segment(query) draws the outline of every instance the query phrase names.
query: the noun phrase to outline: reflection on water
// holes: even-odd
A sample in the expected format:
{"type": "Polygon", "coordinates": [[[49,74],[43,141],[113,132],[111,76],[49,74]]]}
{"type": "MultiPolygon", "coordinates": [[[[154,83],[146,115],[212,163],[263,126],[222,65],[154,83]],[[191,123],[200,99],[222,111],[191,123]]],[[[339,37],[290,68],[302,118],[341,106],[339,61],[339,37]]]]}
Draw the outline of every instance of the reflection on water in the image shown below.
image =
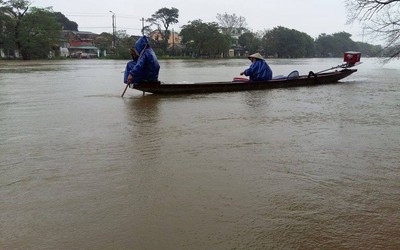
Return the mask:
{"type": "Polygon", "coordinates": [[[128,125],[132,130],[130,131],[133,148],[132,153],[135,159],[139,159],[144,162],[148,162],[159,158],[160,152],[160,141],[162,140],[161,119],[159,109],[159,99],[152,96],[148,98],[137,98],[126,101],[126,116],[127,114],[128,125]]]}
{"type": "MultiPolygon", "coordinates": [[[[0,62],[0,199],[2,229],[0,240],[0,249],[267,249],[275,248],[282,249],[396,249],[400,247],[399,234],[400,156],[398,150],[400,139],[398,64],[381,65],[367,58],[357,73],[337,85],[232,93],[204,94],[185,96],[160,96],[146,95],[130,89],[123,98],[119,98],[123,88],[121,71],[126,62],[87,60],[23,63],[19,62],[0,62]]],[[[250,64],[248,60],[233,59],[228,61],[161,61],[163,82],[187,82],[229,80],[250,64]]],[[[340,64],[337,59],[314,59],[282,60],[270,59],[274,74],[285,74],[294,69],[304,72],[321,70],[340,64]]]]}

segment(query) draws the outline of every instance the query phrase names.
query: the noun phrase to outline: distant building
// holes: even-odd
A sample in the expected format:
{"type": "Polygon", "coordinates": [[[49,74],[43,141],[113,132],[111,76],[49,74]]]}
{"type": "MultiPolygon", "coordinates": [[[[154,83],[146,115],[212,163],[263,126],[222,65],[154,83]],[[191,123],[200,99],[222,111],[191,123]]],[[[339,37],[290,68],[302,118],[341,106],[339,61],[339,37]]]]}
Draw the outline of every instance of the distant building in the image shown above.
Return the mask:
{"type": "Polygon", "coordinates": [[[95,46],[94,41],[99,35],[91,32],[81,31],[74,31],[64,30],[63,33],[64,42],[62,46],[60,46],[60,52],[62,56],[74,58],[96,58],[100,56],[100,49],[95,46]]]}
{"type": "Polygon", "coordinates": [[[94,46],[92,42],[91,42],[72,41],[68,43],[67,48],[69,52],[69,57],[74,58],[96,58],[100,56],[100,50],[96,47],[94,46]]]}
{"type": "MultiPolygon", "coordinates": [[[[170,35],[168,40],[168,44],[167,48],[171,48],[175,46],[180,46],[182,39],[177,32],[171,31],[170,30],[170,35]]],[[[149,36],[151,39],[157,42],[163,41],[163,35],[157,30],[150,33],[149,36]]]]}
{"type": "Polygon", "coordinates": [[[63,30],[63,37],[69,41],[80,41],[93,42],[98,35],[98,34],[92,32],[84,31],[79,31],[63,30]]]}
{"type": "MultiPolygon", "coordinates": [[[[59,52],[60,56],[64,57],[83,58],[99,58],[101,51],[103,55],[106,55],[106,50],[102,51],[96,47],[94,41],[99,35],[92,32],[82,31],[62,30],[62,37],[60,40],[60,47],[59,52]]],[[[20,56],[17,50],[5,50],[0,47],[0,58],[19,58],[20,56]]],[[[59,53],[54,51],[49,51],[49,58],[53,57],[59,53]]]]}

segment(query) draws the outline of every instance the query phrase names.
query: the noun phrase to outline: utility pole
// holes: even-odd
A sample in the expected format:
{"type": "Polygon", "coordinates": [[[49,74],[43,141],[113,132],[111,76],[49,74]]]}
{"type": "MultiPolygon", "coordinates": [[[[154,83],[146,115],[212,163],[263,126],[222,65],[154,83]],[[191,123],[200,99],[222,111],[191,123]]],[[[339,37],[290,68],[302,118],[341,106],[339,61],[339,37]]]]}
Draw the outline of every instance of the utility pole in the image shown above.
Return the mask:
{"type": "Polygon", "coordinates": [[[172,48],[173,56],[175,56],[175,37],[174,30],[172,27],[172,48]]]}
{"type": "Polygon", "coordinates": [[[145,19],[143,17],[139,20],[142,22],[142,35],[144,35],[144,23],[145,19]]]}
{"type": "Polygon", "coordinates": [[[114,12],[113,11],[109,11],[111,14],[112,12],[112,28],[113,32],[112,30],[113,34],[112,32],[113,36],[112,47],[114,48],[116,45],[116,16],[114,12]]]}

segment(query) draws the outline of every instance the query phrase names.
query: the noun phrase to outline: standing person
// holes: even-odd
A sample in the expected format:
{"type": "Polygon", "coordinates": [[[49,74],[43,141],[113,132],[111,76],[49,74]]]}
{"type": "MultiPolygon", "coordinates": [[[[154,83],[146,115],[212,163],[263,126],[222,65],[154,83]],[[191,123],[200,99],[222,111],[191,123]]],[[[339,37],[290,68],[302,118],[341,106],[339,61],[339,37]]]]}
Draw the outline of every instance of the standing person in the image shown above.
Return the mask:
{"type": "Polygon", "coordinates": [[[251,62],[252,62],[249,68],[239,74],[242,75],[249,76],[251,81],[260,81],[271,80],[272,78],[272,71],[268,64],[266,63],[264,58],[262,57],[260,53],[256,53],[249,56],[248,57],[251,62]]]}
{"type": "Polygon", "coordinates": [[[137,40],[134,46],[134,48],[139,56],[138,57],[137,62],[133,68],[129,72],[127,80],[128,80],[128,83],[137,83],[154,82],[158,82],[158,78],[160,67],[156,56],[154,51],[150,46],[149,42],[146,36],[143,36],[137,40]]]}
{"type": "Polygon", "coordinates": [[[133,69],[136,64],[138,59],[138,55],[134,49],[132,48],[129,49],[129,54],[130,54],[132,59],[127,63],[124,73],[124,83],[127,84],[128,82],[128,80],[129,72],[133,69]]]}

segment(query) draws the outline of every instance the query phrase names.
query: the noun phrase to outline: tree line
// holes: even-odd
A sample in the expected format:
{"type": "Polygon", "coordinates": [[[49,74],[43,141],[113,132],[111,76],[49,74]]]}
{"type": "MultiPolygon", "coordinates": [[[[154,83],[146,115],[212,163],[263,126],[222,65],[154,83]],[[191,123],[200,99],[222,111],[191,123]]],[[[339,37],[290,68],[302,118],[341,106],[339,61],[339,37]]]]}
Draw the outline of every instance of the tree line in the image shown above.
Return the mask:
{"type": "MultiPolygon", "coordinates": [[[[162,38],[152,41],[157,55],[201,57],[214,58],[228,55],[230,49],[241,51],[242,56],[247,53],[261,52],[264,56],[282,58],[327,57],[337,57],[342,56],[343,52],[349,50],[356,50],[370,56],[385,56],[393,58],[399,55],[400,48],[399,43],[399,29],[385,30],[386,34],[391,34],[389,42],[384,47],[361,42],[356,42],[351,39],[351,34],[344,32],[340,32],[332,34],[321,34],[315,39],[303,32],[280,26],[267,30],[255,32],[248,29],[245,18],[226,13],[216,15],[217,22],[204,22],[200,19],[191,21],[181,27],[179,35],[182,39],[181,43],[170,47],[168,41],[172,35],[171,26],[178,23],[179,9],[173,8],[160,8],[151,17],[145,20],[147,25],[143,27],[142,33],[150,35],[155,32],[162,38]]],[[[62,40],[60,39],[62,30],[78,30],[78,24],[69,20],[62,13],[53,12],[51,8],[41,8],[31,7],[31,0],[0,0],[0,27],[2,31],[0,35],[0,48],[3,52],[12,51],[18,51],[23,59],[36,59],[48,57],[50,51],[57,52],[62,40]]],[[[127,50],[137,37],[129,35],[121,29],[117,34],[117,46],[111,47],[113,35],[105,32],[99,35],[94,41],[97,48],[112,50],[114,56],[127,57],[127,50]]],[[[365,17],[371,18],[385,7],[392,6],[400,1],[388,1],[374,12],[368,12],[372,7],[364,4],[377,1],[363,0],[347,0],[348,4],[355,4],[358,8],[352,8],[354,20],[358,18],[363,22],[370,21],[365,17]]],[[[390,17],[393,24],[399,25],[399,20],[393,20],[393,16],[390,17]]],[[[380,20],[387,15],[385,11],[385,15],[380,16],[380,20]]],[[[378,1],[382,4],[386,1],[378,1]]]]}

